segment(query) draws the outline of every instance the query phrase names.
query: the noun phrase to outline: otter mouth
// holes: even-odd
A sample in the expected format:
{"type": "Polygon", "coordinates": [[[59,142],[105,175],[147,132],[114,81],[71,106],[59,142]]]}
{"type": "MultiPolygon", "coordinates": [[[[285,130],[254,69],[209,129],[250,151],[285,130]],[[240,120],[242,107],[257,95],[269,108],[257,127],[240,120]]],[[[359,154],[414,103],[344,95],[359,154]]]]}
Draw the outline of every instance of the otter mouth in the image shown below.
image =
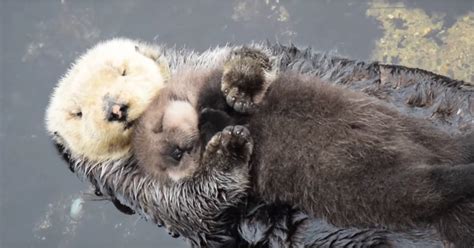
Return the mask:
{"type": "Polygon", "coordinates": [[[135,120],[130,121],[126,122],[124,126],[124,130],[127,130],[131,128],[135,124],[135,120]]]}

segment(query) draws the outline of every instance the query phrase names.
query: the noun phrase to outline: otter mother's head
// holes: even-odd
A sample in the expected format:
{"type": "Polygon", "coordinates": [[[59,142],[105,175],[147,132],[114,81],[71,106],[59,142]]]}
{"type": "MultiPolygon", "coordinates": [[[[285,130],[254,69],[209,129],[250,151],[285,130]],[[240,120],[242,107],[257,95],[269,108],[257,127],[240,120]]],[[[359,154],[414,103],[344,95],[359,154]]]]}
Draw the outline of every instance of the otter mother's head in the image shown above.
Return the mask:
{"type": "Polygon", "coordinates": [[[168,67],[166,63],[159,55],[159,50],[141,42],[125,39],[114,39],[99,44],[89,50],[76,61],[66,74],[58,83],[52,95],[46,114],[46,121],[47,129],[55,142],[66,150],[72,158],[78,158],[92,162],[112,161],[130,156],[130,142],[134,121],[141,115],[152,99],[164,85],[165,80],[168,75],[168,67]]]}

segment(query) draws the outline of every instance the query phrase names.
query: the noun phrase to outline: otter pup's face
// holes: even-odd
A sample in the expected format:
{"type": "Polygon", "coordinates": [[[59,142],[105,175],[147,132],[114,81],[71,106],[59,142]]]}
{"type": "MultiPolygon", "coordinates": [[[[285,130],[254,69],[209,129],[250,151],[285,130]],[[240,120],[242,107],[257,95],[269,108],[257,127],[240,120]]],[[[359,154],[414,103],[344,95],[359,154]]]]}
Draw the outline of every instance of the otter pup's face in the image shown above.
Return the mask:
{"type": "Polygon", "coordinates": [[[141,119],[138,125],[134,139],[134,151],[139,161],[140,166],[144,168],[147,173],[151,174],[162,182],[168,180],[177,181],[192,174],[195,170],[199,162],[200,150],[198,123],[198,114],[192,104],[186,100],[178,100],[170,99],[170,92],[162,92],[158,98],[145,113],[141,119]]]}
{"type": "MultiPolygon", "coordinates": [[[[153,101],[138,121],[133,139],[133,152],[138,160],[140,166],[147,172],[163,182],[170,181],[176,181],[192,175],[200,163],[201,155],[209,137],[223,128],[205,123],[203,128],[203,116],[209,120],[216,114],[202,114],[200,110],[199,96],[201,91],[205,91],[204,85],[208,85],[211,75],[215,76],[215,80],[221,79],[205,70],[183,69],[178,75],[174,75],[167,85],[153,101]]],[[[215,117],[211,122],[216,122],[215,117]]]]}
{"type": "Polygon", "coordinates": [[[167,64],[159,56],[157,49],[136,41],[121,39],[115,39],[98,45],[91,49],[75,62],[66,75],[61,79],[52,96],[46,115],[47,128],[57,143],[67,148],[74,157],[79,157],[98,162],[102,161],[118,159],[128,155],[130,147],[130,137],[134,122],[142,113],[163,86],[168,73],[167,64]]]}

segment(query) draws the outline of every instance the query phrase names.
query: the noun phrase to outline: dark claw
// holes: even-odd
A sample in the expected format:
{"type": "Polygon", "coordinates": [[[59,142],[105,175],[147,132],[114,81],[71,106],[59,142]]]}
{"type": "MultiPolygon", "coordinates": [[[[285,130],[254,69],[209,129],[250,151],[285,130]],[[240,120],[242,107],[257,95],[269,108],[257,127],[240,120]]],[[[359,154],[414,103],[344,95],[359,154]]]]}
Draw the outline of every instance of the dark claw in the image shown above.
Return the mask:
{"type": "Polygon", "coordinates": [[[159,227],[163,227],[164,225],[164,224],[161,220],[157,220],[157,226],[159,227]]]}
{"type": "Polygon", "coordinates": [[[224,128],[223,133],[227,135],[231,135],[233,128],[233,126],[228,126],[224,128]]]}
{"type": "Polygon", "coordinates": [[[128,215],[132,215],[135,214],[135,211],[129,207],[125,205],[122,204],[118,199],[114,198],[113,197],[112,202],[117,209],[121,212],[128,215]]]}
{"type": "Polygon", "coordinates": [[[227,104],[232,107],[234,106],[235,102],[235,97],[233,97],[229,95],[227,95],[226,100],[227,104]]]}
{"type": "Polygon", "coordinates": [[[99,188],[95,188],[94,193],[96,196],[103,196],[103,195],[99,188]]]}
{"type": "Polygon", "coordinates": [[[172,231],[169,231],[168,233],[172,238],[176,238],[180,237],[180,234],[176,232],[172,231]]]}
{"type": "Polygon", "coordinates": [[[240,126],[236,126],[234,129],[236,134],[239,135],[243,134],[242,133],[242,128],[240,126]]]}

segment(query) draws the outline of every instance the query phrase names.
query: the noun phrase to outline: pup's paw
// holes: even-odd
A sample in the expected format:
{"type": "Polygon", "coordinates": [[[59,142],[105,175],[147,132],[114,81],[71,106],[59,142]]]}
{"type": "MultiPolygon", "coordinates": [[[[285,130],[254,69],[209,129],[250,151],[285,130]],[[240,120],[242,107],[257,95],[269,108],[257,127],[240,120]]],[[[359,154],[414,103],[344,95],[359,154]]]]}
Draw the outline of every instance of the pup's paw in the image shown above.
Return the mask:
{"type": "Polygon", "coordinates": [[[224,89],[223,92],[226,98],[226,103],[230,106],[236,111],[240,113],[250,113],[254,112],[255,108],[255,104],[252,100],[250,96],[244,92],[241,91],[236,87],[229,89],[224,89]]]}
{"type": "Polygon", "coordinates": [[[256,105],[264,94],[267,86],[271,69],[271,65],[270,60],[266,54],[258,50],[244,47],[233,52],[224,65],[224,70],[221,85],[221,90],[225,97],[228,105],[234,108],[235,111],[242,113],[250,113],[254,111],[256,105]]]}
{"type": "Polygon", "coordinates": [[[249,130],[243,126],[236,125],[238,126],[228,126],[222,131],[213,136],[206,146],[204,154],[204,159],[207,163],[211,162],[224,167],[231,167],[236,162],[244,164],[248,163],[253,150],[253,142],[249,130]]]}
{"type": "Polygon", "coordinates": [[[250,134],[249,130],[243,126],[238,125],[234,126],[229,126],[225,128],[222,132],[221,139],[221,146],[226,149],[229,155],[243,160],[244,161],[248,161],[253,150],[253,141],[250,134]]]}

